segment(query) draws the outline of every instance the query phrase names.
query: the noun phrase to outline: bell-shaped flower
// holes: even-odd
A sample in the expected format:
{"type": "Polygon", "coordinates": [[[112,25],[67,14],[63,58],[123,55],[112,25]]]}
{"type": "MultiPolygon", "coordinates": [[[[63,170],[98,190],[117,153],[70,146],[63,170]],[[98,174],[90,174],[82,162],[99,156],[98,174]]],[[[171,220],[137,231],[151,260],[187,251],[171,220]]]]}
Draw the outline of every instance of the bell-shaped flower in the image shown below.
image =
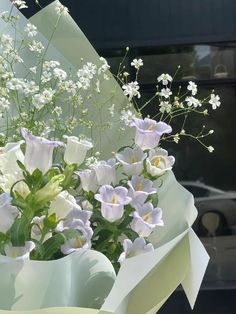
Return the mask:
{"type": "Polygon", "coordinates": [[[157,122],[154,120],[148,118],[142,119],[134,118],[130,126],[136,127],[135,143],[143,150],[155,148],[158,144],[160,140],[160,139],[163,134],[172,132],[172,128],[167,124],[163,122],[157,122]]]}
{"type": "Polygon", "coordinates": [[[153,187],[153,183],[151,180],[147,179],[146,180],[143,176],[139,176],[134,175],[129,182],[128,180],[129,191],[128,195],[132,198],[132,200],[130,204],[133,206],[137,204],[143,204],[146,200],[149,195],[157,193],[157,189],[153,187]]]}
{"type": "Polygon", "coordinates": [[[71,136],[63,136],[67,139],[67,143],[64,155],[64,159],[67,164],[75,164],[79,165],[83,163],[86,156],[88,150],[90,150],[93,146],[93,144],[89,141],[82,139],[77,138],[79,137],[71,136]]]}
{"type": "Polygon", "coordinates": [[[124,211],[124,205],[126,205],[130,203],[131,199],[128,195],[128,190],[124,187],[117,187],[113,188],[112,186],[108,185],[103,185],[99,190],[99,194],[95,194],[94,198],[100,202],[101,202],[101,212],[103,217],[107,220],[111,222],[113,222],[122,218],[124,211]]]}
{"type": "Polygon", "coordinates": [[[85,224],[84,224],[82,220],[77,220],[75,224],[74,222],[74,229],[75,229],[79,230],[81,234],[74,238],[72,238],[68,240],[61,246],[61,250],[64,255],[69,254],[75,251],[77,251],[83,249],[90,249],[91,247],[91,240],[93,233],[93,231],[91,227],[89,227],[85,224]]]}
{"type": "Polygon", "coordinates": [[[63,146],[65,145],[61,142],[57,141],[51,141],[41,137],[35,136],[29,132],[30,131],[22,127],[21,132],[21,133],[26,142],[26,150],[25,155],[24,164],[27,170],[31,173],[36,169],[39,169],[44,174],[52,167],[53,151],[55,147],[59,146],[63,146]]]}
{"type": "Polygon", "coordinates": [[[157,148],[156,150],[151,150],[150,149],[148,158],[146,160],[146,168],[148,173],[154,177],[163,175],[165,172],[171,170],[173,165],[176,159],[172,156],[168,156],[168,152],[165,150],[161,148],[157,148]]]}
{"type": "Polygon", "coordinates": [[[7,243],[4,247],[4,250],[7,257],[9,257],[13,258],[17,260],[29,260],[31,251],[35,248],[35,245],[33,241],[27,241],[23,247],[13,247],[11,243],[7,243]]]}
{"type": "Polygon", "coordinates": [[[9,194],[14,183],[14,186],[13,191],[17,191],[24,199],[27,197],[30,192],[28,185],[23,181],[21,181],[23,176],[22,173],[23,172],[17,172],[14,174],[9,174],[1,175],[0,178],[0,188],[5,192],[9,194]]]}
{"type": "Polygon", "coordinates": [[[151,233],[156,227],[157,226],[163,226],[162,213],[162,212],[161,208],[153,208],[153,205],[149,202],[145,204],[137,204],[135,207],[136,210],[133,214],[133,219],[131,222],[131,228],[136,232],[142,237],[148,237],[151,233]]]}
{"type": "Polygon", "coordinates": [[[52,201],[50,205],[48,213],[50,215],[54,213],[56,214],[57,220],[64,219],[73,209],[73,208],[77,207],[80,209],[79,205],[77,205],[75,198],[70,194],[66,191],[63,191],[57,195],[52,201]]]}
{"type": "Polygon", "coordinates": [[[107,161],[99,161],[94,164],[91,165],[91,168],[95,171],[98,184],[99,185],[108,185],[112,183],[115,183],[116,179],[116,159],[112,158],[107,161]]]}
{"type": "Polygon", "coordinates": [[[0,147],[0,170],[3,175],[8,174],[14,174],[20,172],[22,172],[17,163],[17,160],[21,161],[23,164],[24,160],[24,156],[21,150],[21,144],[25,142],[23,141],[18,141],[20,142],[13,143],[9,143],[4,147],[0,147]]]}
{"type": "Polygon", "coordinates": [[[14,222],[19,213],[18,209],[10,204],[12,199],[8,193],[4,193],[0,195],[0,232],[5,233],[8,231],[14,222]]]}
{"type": "MultiPolygon", "coordinates": [[[[36,240],[39,241],[41,240],[42,235],[42,231],[44,227],[44,221],[46,216],[44,215],[40,217],[36,216],[33,218],[32,223],[33,225],[31,229],[31,238],[36,240]]],[[[50,238],[52,237],[52,232],[49,232],[44,235],[44,238],[42,242],[44,242],[50,238]]]]}
{"type": "Polygon", "coordinates": [[[79,205],[76,206],[78,207],[75,207],[69,212],[67,216],[63,217],[65,218],[59,222],[56,228],[57,231],[60,232],[66,229],[77,229],[78,221],[82,222],[84,226],[89,227],[90,227],[90,220],[92,213],[91,211],[83,210],[82,211],[79,205]]]}
{"type": "Polygon", "coordinates": [[[123,263],[125,259],[129,258],[145,253],[154,251],[154,248],[152,244],[150,243],[147,244],[144,238],[140,237],[137,237],[133,242],[129,239],[125,239],[123,243],[123,250],[124,250],[121,254],[118,260],[118,261],[121,265],[123,263]]]}
{"type": "Polygon", "coordinates": [[[98,185],[96,173],[94,169],[84,169],[86,170],[77,171],[76,173],[80,178],[82,189],[87,192],[93,192],[93,193],[97,191],[98,187],[98,185]]]}
{"type": "Polygon", "coordinates": [[[124,150],[116,154],[116,159],[122,164],[124,171],[127,175],[140,175],[143,169],[143,162],[147,155],[148,154],[144,153],[140,147],[136,147],[133,149],[127,146],[124,150]]]}

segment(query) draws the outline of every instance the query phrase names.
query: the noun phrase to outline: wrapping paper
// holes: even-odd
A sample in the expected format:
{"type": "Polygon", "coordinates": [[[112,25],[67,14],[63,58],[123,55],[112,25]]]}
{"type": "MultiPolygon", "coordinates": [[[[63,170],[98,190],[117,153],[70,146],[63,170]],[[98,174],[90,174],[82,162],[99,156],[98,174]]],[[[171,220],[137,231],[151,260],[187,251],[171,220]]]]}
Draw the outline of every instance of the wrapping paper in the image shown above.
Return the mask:
{"type": "MultiPolygon", "coordinates": [[[[0,257],[0,314],[15,313],[41,314],[92,314],[96,313],[103,314],[155,314],[175,289],[181,284],[192,308],[193,307],[208,263],[209,258],[203,246],[191,228],[197,214],[192,195],[177,182],[173,173],[169,172],[164,176],[162,185],[159,189],[160,206],[163,210],[164,227],[158,228],[149,238],[156,250],[154,251],[125,260],[116,278],[112,266],[105,256],[92,250],[86,252],[74,253],[60,260],[46,262],[28,261],[21,263],[0,257]]],[[[80,67],[82,60],[97,63],[99,57],[82,32],[70,16],[63,16],[60,21],[47,54],[49,59],[59,60],[63,66],[76,69],[80,67]]],[[[104,88],[98,100],[101,105],[99,111],[93,110],[92,103],[85,104],[90,110],[91,119],[96,119],[99,115],[101,119],[108,120],[107,109],[114,102],[117,107],[117,116],[111,129],[105,130],[98,134],[94,131],[94,139],[104,158],[109,157],[111,152],[131,142],[132,134],[132,129],[122,137],[117,130],[119,126],[119,111],[127,101],[116,81],[112,78],[104,88]]],[[[50,38],[55,22],[55,6],[59,2],[55,1],[30,19],[36,25],[40,33],[41,40],[46,43],[50,38]]],[[[9,0],[1,0],[0,7],[1,11],[8,10],[11,5],[9,0]]],[[[21,22],[23,28],[27,21],[21,14],[21,22]]],[[[25,70],[18,68],[19,73],[25,70]]],[[[29,63],[34,61],[29,57],[29,63]]]]}

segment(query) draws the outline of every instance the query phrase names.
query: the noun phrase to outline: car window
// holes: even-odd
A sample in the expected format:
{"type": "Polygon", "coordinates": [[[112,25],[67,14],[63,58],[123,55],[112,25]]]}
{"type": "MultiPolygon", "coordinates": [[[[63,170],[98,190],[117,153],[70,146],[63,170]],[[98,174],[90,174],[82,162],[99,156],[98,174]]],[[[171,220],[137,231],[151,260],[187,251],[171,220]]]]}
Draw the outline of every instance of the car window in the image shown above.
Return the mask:
{"type": "Polygon", "coordinates": [[[205,197],[210,195],[210,191],[205,188],[199,187],[197,186],[185,185],[185,188],[192,193],[194,197],[205,197]]]}

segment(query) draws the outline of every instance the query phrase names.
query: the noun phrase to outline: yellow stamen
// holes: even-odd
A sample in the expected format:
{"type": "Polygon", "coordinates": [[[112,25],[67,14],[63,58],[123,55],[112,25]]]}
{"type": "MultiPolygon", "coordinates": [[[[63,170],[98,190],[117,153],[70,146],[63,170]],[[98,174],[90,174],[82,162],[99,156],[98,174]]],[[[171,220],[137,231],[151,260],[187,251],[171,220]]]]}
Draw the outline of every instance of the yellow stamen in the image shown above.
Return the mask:
{"type": "Polygon", "coordinates": [[[141,191],[143,187],[142,183],[141,182],[137,184],[135,188],[136,191],[141,191]]]}
{"type": "Polygon", "coordinates": [[[143,216],[143,220],[146,222],[148,222],[148,221],[150,218],[150,214],[147,214],[143,216]]]}
{"type": "Polygon", "coordinates": [[[152,164],[156,167],[160,166],[161,158],[162,157],[157,157],[152,160],[152,164]]]}
{"type": "Polygon", "coordinates": [[[137,157],[133,155],[131,158],[131,163],[136,163],[137,161],[137,157]]]}
{"type": "Polygon", "coordinates": [[[117,199],[115,195],[113,195],[111,201],[112,204],[117,204],[118,203],[117,199]]]}
{"type": "Polygon", "coordinates": [[[148,130],[154,130],[155,129],[155,125],[153,124],[151,124],[148,128],[148,130]]]}

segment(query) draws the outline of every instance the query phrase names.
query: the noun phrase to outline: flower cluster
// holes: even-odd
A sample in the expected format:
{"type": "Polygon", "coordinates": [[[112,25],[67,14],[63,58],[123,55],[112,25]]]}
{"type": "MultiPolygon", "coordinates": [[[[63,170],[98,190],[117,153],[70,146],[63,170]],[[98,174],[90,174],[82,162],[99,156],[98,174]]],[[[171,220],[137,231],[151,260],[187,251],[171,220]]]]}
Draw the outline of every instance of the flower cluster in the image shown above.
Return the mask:
{"type": "Polygon", "coordinates": [[[154,181],[158,180],[165,172],[171,170],[174,163],[174,156],[168,156],[168,152],[158,146],[162,135],[171,132],[171,127],[163,122],[157,122],[148,118],[142,119],[134,118],[130,126],[136,129],[135,146],[122,149],[115,154],[115,158],[107,160],[98,160],[95,155],[87,156],[93,147],[92,142],[88,139],[80,139],[74,136],[64,136],[66,143],[59,141],[53,141],[33,135],[29,130],[22,128],[21,133],[23,140],[9,144],[1,148],[0,163],[0,187],[2,192],[0,196],[0,250],[1,254],[19,259],[53,259],[78,250],[94,248],[108,256],[116,268],[126,258],[154,249],[152,245],[147,242],[150,234],[159,227],[163,226],[162,209],[158,207],[157,198],[158,190],[154,181]],[[53,163],[53,150],[58,147],[63,153],[61,162],[53,163]],[[123,176],[119,177],[121,168],[123,176]]]}

